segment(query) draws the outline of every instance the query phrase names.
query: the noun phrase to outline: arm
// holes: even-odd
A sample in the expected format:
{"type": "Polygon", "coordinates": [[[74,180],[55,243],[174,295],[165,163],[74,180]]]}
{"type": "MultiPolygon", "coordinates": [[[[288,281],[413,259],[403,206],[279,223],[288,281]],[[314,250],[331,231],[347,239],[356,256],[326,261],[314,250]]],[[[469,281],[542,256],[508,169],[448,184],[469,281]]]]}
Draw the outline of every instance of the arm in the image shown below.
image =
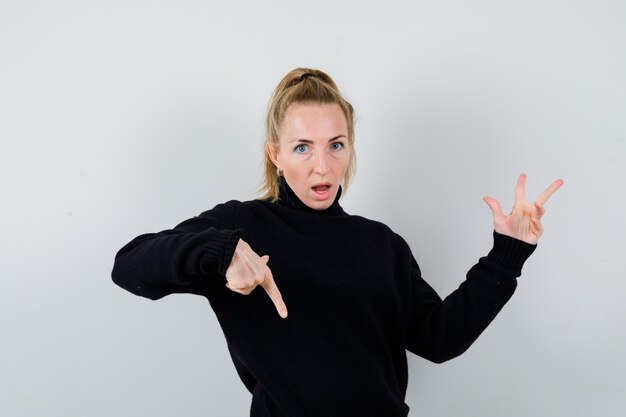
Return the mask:
{"type": "Polygon", "coordinates": [[[237,228],[236,201],[220,204],[196,217],[186,220],[172,229],[159,232],[140,235],[121,248],[116,255],[111,278],[119,286],[134,294],[156,300],[172,293],[184,293],[205,294],[210,284],[209,280],[223,278],[237,244],[243,232],[237,228]]]}
{"type": "Polygon", "coordinates": [[[442,301],[435,291],[422,279],[419,268],[414,258],[411,256],[411,308],[409,325],[407,333],[407,350],[436,363],[440,363],[452,359],[467,350],[494,318],[513,294],[524,263],[537,246],[494,232],[494,244],[492,250],[468,271],[466,279],[458,288],[442,301]]]}
{"type": "Polygon", "coordinates": [[[411,306],[410,319],[407,337],[407,349],[434,362],[442,362],[453,358],[465,352],[498,313],[514,292],[523,264],[536,248],[536,244],[543,232],[541,219],[545,211],[544,205],[551,195],[563,185],[563,180],[559,179],[555,181],[542,192],[532,205],[526,201],[525,190],[526,174],[520,174],[516,185],[514,207],[509,215],[504,214],[498,201],[492,197],[483,198],[493,212],[494,236],[494,244],[492,250],[467,272],[466,281],[443,301],[421,277],[420,270],[415,261],[411,256],[411,306]]]}

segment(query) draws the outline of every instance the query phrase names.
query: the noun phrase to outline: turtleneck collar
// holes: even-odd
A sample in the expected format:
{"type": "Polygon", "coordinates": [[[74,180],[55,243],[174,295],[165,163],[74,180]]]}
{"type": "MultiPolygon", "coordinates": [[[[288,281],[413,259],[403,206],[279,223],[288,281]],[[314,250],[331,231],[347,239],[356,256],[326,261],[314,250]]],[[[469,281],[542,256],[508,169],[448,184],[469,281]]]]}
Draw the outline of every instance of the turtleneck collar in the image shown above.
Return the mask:
{"type": "Polygon", "coordinates": [[[342,188],[340,184],[334,201],[327,209],[321,210],[313,209],[309,207],[300,200],[295,193],[287,183],[284,176],[279,176],[278,180],[279,196],[278,204],[288,207],[307,212],[324,215],[336,215],[334,216],[345,214],[342,208],[339,204],[339,200],[342,192],[342,188]]]}

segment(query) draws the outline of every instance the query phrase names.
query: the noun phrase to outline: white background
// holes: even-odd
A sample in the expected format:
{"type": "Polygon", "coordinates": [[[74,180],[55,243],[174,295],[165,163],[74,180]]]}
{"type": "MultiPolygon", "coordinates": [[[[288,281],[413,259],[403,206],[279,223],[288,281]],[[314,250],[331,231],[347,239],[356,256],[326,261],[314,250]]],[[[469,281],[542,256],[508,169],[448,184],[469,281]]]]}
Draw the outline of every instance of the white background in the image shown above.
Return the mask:
{"type": "Polygon", "coordinates": [[[382,221],[407,239],[427,281],[444,297],[459,285],[468,269],[491,248],[491,214],[481,197],[492,194],[510,211],[517,174],[527,171],[529,200],[560,176],[566,183],[546,205],[545,234],[525,267],[517,292],[489,328],[463,356],[438,366],[409,354],[410,380],[406,400],[413,416],[621,416],[625,408],[626,284],[622,258],[626,248],[626,3],[620,0],[572,1],[314,1],[58,1],[0,0],[0,416],[245,416],[251,401],[229,358],[223,335],[205,298],[175,294],[155,302],[126,293],[109,279],[115,252],[137,234],[165,229],[229,199],[250,200],[261,177],[264,108],[275,85],[289,70],[302,65],[319,68],[331,74],[357,111],[357,176],[341,204],[347,212],[382,221]]]}

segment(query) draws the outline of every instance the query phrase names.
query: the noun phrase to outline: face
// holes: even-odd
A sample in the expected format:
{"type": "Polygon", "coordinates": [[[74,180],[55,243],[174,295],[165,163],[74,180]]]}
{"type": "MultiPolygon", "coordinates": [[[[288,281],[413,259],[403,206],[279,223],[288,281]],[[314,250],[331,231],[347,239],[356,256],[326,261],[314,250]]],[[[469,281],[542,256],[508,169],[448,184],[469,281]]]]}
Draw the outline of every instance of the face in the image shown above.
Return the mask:
{"type": "Polygon", "coordinates": [[[268,144],[267,150],[274,164],[282,171],[287,183],[299,199],[310,208],[321,210],[328,208],[333,202],[349,165],[349,159],[351,150],[348,141],[348,131],[346,119],[339,104],[304,104],[296,103],[289,106],[280,129],[278,153],[274,153],[268,144]]]}

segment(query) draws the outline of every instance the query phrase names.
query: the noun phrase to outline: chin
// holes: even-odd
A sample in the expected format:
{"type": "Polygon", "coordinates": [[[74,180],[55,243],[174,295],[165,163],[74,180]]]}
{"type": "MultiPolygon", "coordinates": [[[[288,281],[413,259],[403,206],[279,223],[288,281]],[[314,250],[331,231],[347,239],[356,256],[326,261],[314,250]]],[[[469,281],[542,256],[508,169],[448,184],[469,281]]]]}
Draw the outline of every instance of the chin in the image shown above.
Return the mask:
{"type": "Polygon", "coordinates": [[[308,206],[316,210],[325,210],[331,206],[332,205],[325,202],[322,203],[316,202],[319,203],[312,206],[308,206]]]}
{"type": "Polygon", "coordinates": [[[308,201],[305,203],[308,207],[313,209],[314,210],[325,210],[332,205],[335,200],[334,198],[332,201],[318,201],[312,200],[314,201],[308,201]]]}

